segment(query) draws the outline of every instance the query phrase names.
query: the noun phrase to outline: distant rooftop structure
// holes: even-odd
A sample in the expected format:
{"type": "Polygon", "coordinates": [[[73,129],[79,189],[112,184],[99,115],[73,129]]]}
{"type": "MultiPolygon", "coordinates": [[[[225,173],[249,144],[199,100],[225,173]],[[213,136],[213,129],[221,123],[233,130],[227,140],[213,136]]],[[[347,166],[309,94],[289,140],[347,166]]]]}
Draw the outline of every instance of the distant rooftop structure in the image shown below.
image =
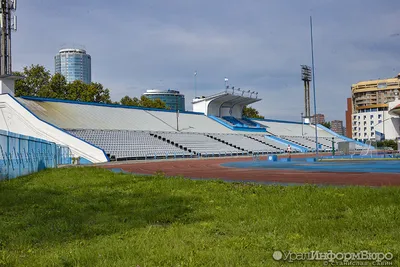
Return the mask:
{"type": "Polygon", "coordinates": [[[216,117],[232,116],[238,118],[242,118],[242,113],[244,106],[257,102],[261,100],[258,96],[258,92],[247,90],[236,89],[232,88],[233,89],[227,89],[223,92],[209,96],[196,97],[192,103],[194,112],[199,112],[203,113],[208,116],[218,116],[216,117]]]}
{"type": "Polygon", "coordinates": [[[179,92],[180,91],[170,89],[166,90],[158,89],[149,89],[143,95],[153,100],[158,99],[166,103],[167,108],[171,110],[179,110],[180,112],[185,111],[185,96],[179,92]]]}

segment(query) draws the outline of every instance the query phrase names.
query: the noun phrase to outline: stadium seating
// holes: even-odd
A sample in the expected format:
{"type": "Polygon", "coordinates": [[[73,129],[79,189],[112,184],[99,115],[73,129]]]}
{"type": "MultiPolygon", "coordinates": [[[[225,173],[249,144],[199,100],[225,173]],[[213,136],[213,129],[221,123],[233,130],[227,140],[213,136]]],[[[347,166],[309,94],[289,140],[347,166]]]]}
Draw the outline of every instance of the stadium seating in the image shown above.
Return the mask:
{"type": "Polygon", "coordinates": [[[83,129],[75,130],[67,130],[72,134],[89,142],[103,149],[110,157],[116,160],[143,159],[161,158],[184,157],[189,157],[193,154],[167,142],[165,142],[151,135],[150,132],[118,130],[81,130],[83,129]]]}
{"type": "Polygon", "coordinates": [[[261,135],[251,134],[252,135],[248,134],[250,135],[246,135],[247,137],[255,140],[261,143],[274,147],[279,151],[284,152],[287,150],[287,145],[280,143],[272,141],[274,140],[267,139],[266,140],[265,135],[261,135]]]}
{"type": "MultiPolygon", "coordinates": [[[[246,155],[257,153],[269,154],[274,153],[285,153],[289,144],[293,145],[292,153],[315,151],[315,142],[314,138],[316,129],[313,125],[275,120],[252,120],[245,118],[241,119],[229,116],[216,119],[206,115],[192,112],[185,112],[179,113],[150,109],[91,103],[72,102],[55,100],[37,100],[29,98],[18,98],[18,102],[29,110],[39,119],[64,130],[98,147],[103,149],[112,159],[119,160],[181,157],[246,155]],[[266,132],[257,131],[266,129],[266,132]]],[[[322,151],[332,151],[332,137],[334,137],[335,149],[339,148],[337,142],[346,141],[346,137],[342,138],[330,131],[317,127],[318,142],[322,151]]],[[[356,144],[356,149],[362,149],[362,144],[356,144]]]]}
{"type": "Polygon", "coordinates": [[[243,155],[248,154],[243,149],[239,149],[232,146],[216,140],[210,137],[203,134],[189,133],[178,133],[162,132],[158,132],[153,134],[161,139],[161,140],[168,141],[180,147],[180,148],[200,156],[209,156],[238,155],[243,155]]]}
{"type": "Polygon", "coordinates": [[[280,153],[282,152],[276,145],[278,144],[267,144],[267,142],[263,143],[260,142],[247,136],[238,134],[209,134],[209,136],[215,139],[230,145],[249,152],[252,153],[261,153],[265,154],[274,153],[280,153]]]}
{"type": "MultiPolygon", "coordinates": [[[[279,137],[284,139],[300,145],[307,148],[307,149],[311,151],[315,151],[316,149],[316,145],[315,140],[310,137],[294,136],[281,136],[279,137]]],[[[319,149],[328,151],[332,149],[331,143],[330,145],[326,145],[328,144],[324,142],[324,143],[321,142],[322,138],[318,138],[318,144],[320,145],[319,149]]]]}

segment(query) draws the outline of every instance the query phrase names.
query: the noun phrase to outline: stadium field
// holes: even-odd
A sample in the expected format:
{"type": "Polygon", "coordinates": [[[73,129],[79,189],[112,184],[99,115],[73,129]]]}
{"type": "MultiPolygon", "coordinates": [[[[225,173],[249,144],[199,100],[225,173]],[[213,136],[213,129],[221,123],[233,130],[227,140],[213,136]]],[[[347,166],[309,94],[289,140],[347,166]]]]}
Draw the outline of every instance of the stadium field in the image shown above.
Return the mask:
{"type": "MultiPolygon", "coordinates": [[[[102,165],[102,167],[113,169],[119,169],[127,172],[139,174],[153,174],[161,171],[167,176],[180,176],[198,179],[221,179],[227,181],[245,181],[262,183],[267,184],[275,183],[282,184],[300,184],[337,185],[355,185],[378,186],[400,186],[400,169],[398,161],[364,161],[358,162],[354,160],[335,162],[328,162],[308,163],[299,161],[290,163],[280,162],[276,162],[272,164],[266,161],[266,157],[261,157],[259,161],[253,161],[252,157],[241,158],[202,159],[149,162],[140,162],[109,164],[102,165]]],[[[304,157],[309,157],[312,155],[293,155],[294,160],[304,157]]]]}
{"type": "MultiPolygon", "coordinates": [[[[265,185],[246,183],[228,183],[217,180],[198,180],[152,175],[144,176],[113,172],[101,168],[89,167],[71,168],[50,169],[21,178],[0,182],[0,266],[253,266],[323,266],[325,262],[299,260],[289,264],[282,259],[277,261],[272,258],[289,252],[304,253],[311,251],[346,253],[365,251],[372,253],[386,253],[387,257],[394,256],[388,263],[399,267],[400,187],[374,187],[352,186],[341,187],[304,185],[300,186],[265,185]]],[[[171,170],[179,169],[179,162],[166,162],[161,164],[169,164],[171,170]]],[[[194,170],[203,166],[186,161],[194,170]]],[[[226,168],[221,168],[214,175],[222,174],[226,168]]],[[[215,161],[207,161],[206,167],[215,161]]],[[[140,163],[135,166],[146,166],[140,163]]]]}

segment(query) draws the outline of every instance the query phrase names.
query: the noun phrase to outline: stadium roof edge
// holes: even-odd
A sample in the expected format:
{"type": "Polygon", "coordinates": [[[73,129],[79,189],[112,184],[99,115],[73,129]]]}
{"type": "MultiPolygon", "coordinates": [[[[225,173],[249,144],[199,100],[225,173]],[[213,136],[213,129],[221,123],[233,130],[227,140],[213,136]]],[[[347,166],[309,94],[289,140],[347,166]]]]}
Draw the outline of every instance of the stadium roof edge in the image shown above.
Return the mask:
{"type": "MultiPolygon", "coordinates": [[[[171,110],[152,108],[141,107],[116,104],[110,104],[91,102],[68,100],[51,98],[47,98],[28,96],[21,96],[20,98],[28,100],[43,102],[58,102],[71,104],[84,105],[99,106],[103,107],[118,108],[137,109],[141,110],[154,111],[167,112],[176,113],[176,111],[175,110],[171,110]]],[[[200,115],[204,115],[204,114],[200,112],[186,111],[179,111],[179,113],[188,114],[200,115]]]]}
{"type": "MultiPolygon", "coordinates": [[[[284,123],[299,124],[304,124],[301,122],[290,121],[282,120],[266,119],[251,118],[248,119],[259,121],[273,122],[284,123]]],[[[309,125],[311,123],[304,123],[305,125],[309,125]]]]}

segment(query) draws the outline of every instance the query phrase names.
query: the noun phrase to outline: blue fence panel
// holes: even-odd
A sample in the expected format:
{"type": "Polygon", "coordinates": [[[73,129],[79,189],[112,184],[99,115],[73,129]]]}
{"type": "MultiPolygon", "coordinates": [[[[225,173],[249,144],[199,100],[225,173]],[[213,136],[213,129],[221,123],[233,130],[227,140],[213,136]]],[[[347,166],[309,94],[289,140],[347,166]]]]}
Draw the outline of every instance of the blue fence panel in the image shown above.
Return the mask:
{"type": "Polygon", "coordinates": [[[0,180],[9,179],[39,171],[48,168],[54,168],[60,165],[72,164],[71,150],[67,147],[58,145],[54,143],[32,137],[17,134],[0,130],[0,180]]]}

